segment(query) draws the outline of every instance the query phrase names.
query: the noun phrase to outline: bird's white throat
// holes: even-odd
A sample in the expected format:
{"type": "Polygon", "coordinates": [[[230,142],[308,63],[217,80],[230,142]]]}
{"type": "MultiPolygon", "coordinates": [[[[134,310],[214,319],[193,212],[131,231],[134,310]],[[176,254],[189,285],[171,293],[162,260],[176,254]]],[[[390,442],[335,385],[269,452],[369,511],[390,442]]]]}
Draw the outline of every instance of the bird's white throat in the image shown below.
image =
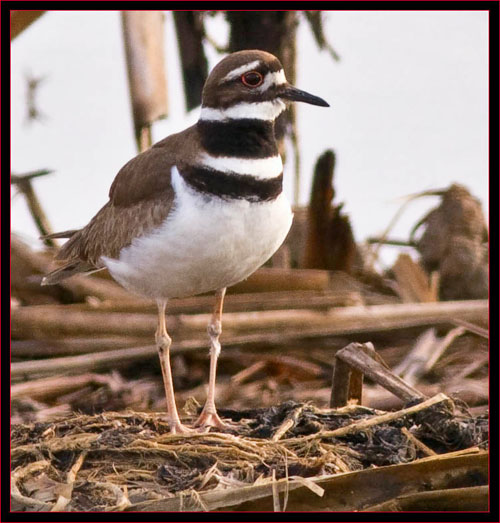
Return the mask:
{"type": "Polygon", "coordinates": [[[277,99],[270,101],[264,101],[252,103],[244,102],[225,108],[221,108],[201,107],[200,120],[209,121],[220,121],[236,119],[254,119],[272,121],[276,119],[286,108],[286,104],[281,99],[277,99]]]}

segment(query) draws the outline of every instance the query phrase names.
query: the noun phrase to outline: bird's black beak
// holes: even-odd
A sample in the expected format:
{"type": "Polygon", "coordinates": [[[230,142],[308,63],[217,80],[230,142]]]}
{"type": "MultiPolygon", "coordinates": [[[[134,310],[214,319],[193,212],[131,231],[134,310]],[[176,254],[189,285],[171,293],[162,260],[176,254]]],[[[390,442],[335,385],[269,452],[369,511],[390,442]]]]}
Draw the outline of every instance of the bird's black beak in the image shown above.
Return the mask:
{"type": "Polygon", "coordinates": [[[308,93],[302,90],[296,88],[290,84],[286,84],[280,92],[280,97],[284,99],[292,101],[303,102],[314,105],[319,106],[325,107],[329,107],[329,105],[326,101],[321,98],[308,93]]]}

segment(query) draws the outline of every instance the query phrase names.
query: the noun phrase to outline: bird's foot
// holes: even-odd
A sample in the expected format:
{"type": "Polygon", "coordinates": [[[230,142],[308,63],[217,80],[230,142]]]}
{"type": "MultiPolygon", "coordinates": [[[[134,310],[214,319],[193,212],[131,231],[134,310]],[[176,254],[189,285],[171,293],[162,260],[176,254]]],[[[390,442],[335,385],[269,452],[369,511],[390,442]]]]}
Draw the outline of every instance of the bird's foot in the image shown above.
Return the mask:
{"type": "Polygon", "coordinates": [[[169,423],[170,431],[171,434],[192,434],[198,431],[195,430],[190,428],[189,428],[184,425],[179,421],[175,421],[175,422],[170,421],[169,423]]]}
{"type": "Polygon", "coordinates": [[[206,410],[204,409],[197,420],[195,421],[194,426],[198,428],[201,431],[208,431],[212,427],[222,430],[227,430],[231,428],[231,425],[224,422],[219,416],[216,411],[206,410]]]}

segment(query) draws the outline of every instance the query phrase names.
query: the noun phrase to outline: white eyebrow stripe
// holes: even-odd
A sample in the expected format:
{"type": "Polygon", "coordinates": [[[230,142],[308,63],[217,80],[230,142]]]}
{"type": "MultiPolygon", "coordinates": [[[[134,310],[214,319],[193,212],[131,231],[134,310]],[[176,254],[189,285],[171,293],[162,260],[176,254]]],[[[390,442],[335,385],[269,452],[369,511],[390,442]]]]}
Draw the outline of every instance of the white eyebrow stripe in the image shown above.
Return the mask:
{"type": "Polygon", "coordinates": [[[235,69],[230,72],[223,78],[221,82],[226,82],[224,81],[230,80],[256,68],[261,63],[259,59],[239,67],[235,69]]]}
{"type": "Polygon", "coordinates": [[[273,121],[286,107],[285,103],[278,99],[277,100],[252,103],[242,103],[221,109],[206,107],[201,108],[200,120],[211,121],[221,121],[235,119],[251,119],[266,120],[273,121]]]}
{"type": "Polygon", "coordinates": [[[268,89],[272,85],[284,85],[287,81],[283,69],[279,71],[275,72],[268,72],[265,76],[264,82],[255,90],[262,92],[268,89]]]}
{"type": "Polygon", "coordinates": [[[274,178],[282,174],[283,166],[281,156],[277,155],[272,157],[257,159],[226,157],[215,157],[204,152],[199,158],[203,166],[219,171],[244,175],[250,175],[260,179],[267,179],[274,178]]]}

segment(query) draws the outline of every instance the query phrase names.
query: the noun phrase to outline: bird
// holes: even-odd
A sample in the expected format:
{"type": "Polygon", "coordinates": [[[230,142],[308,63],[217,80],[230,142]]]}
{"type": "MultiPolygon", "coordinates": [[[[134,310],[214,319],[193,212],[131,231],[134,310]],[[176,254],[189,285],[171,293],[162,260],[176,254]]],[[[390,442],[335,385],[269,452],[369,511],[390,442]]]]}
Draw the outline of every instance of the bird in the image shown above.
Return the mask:
{"type": "Polygon", "coordinates": [[[216,411],[215,400],[216,368],[221,348],[222,312],[225,289],[245,279],[267,261],[282,244],[291,226],[293,215],[290,203],[283,191],[283,164],[279,152],[273,124],[290,102],[303,102],[317,106],[330,107],[325,100],[292,86],[286,79],[282,64],[277,57],[263,50],[244,50],[228,54],[213,68],[203,87],[200,116],[195,124],[178,133],[170,135],[130,160],[119,170],[109,190],[109,199],[85,227],[51,235],[58,238],[68,238],[55,257],[60,266],[42,278],[42,285],[56,284],[76,274],[88,274],[107,268],[113,279],[130,292],[157,301],[158,321],[155,339],[161,365],[167,405],[167,419],[171,433],[177,434],[229,428],[216,411]],[[206,402],[192,429],[181,422],[176,406],[170,360],[171,339],[167,330],[165,311],[169,299],[196,295],[215,291],[213,312],[207,328],[210,345],[209,379],[206,402]]]}

